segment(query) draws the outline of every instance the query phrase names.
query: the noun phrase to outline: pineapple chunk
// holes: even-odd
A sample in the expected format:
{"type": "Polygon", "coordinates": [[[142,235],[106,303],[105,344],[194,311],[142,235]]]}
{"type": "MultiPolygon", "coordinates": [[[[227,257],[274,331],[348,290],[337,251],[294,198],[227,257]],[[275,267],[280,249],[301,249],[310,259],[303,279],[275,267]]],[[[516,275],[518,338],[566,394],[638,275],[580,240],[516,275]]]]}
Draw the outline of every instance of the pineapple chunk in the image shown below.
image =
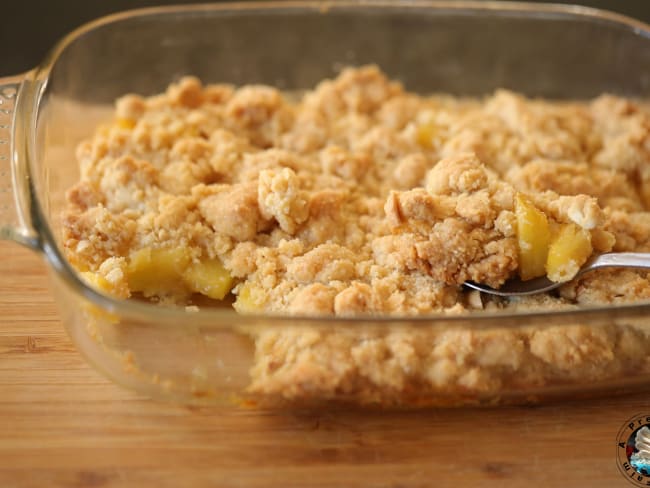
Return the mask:
{"type": "Polygon", "coordinates": [[[433,148],[433,140],[436,133],[436,128],[434,124],[429,123],[421,125],[417,126],[416,138],[419,145],[426,149],[430,149],[433,148]]]}
{"type": "Polygon", "coordinates": [[[432,121],[428,121],[416,126],[416,141],[423,149],[432,149],[441,145],[443,141],[446,137],[447,129],[443,126],[432,121]]]}
{"type": "Polygon", "coordinates": [[[546,272],[549,279],[556,282],[562,282],[567,281],[573,278],[581,267],[591,255],[593,251],[590,232],[572,223],[561,225],[558,233],[554,237],[550,245],[546,267],[546,272]]]}
{"type": "Polygon", "coordinates": [[[200,293],[211,298],[221,300],[229,293],[232,287],[233,281],[232,277],[224,267],[219,259],[211,259],[198,263],[194,263],[187,268],[183,274],[183,278],[186,284],[192,291],[200,293]]]}
{"type": "Polygon", "coordinates": [[[136,121],[132,119],[126,118],[119,118],[116,123],[117,127],[118,127],[122,129],[130,130],[134,128],[136,124],[136,121]]]}
{"type": "Polygon", "coordinates": [[[80,275],[84,282],[85,282],[89,285],[96,290],[105,292],[106,293],[111,293],[112,287],[108,280],[99,274],[89,271],[85,272],[81,272],[80,275]]]}
{"type": "Polygon", "coordinates": [[[183,248],[165,249],[156,249],[144,248],[131,255],[127,269],[127,276],[129,287],[132,291],[142,292],[145,296],[164,295],[185,290],[184,284],[181,278],[185,270],[190,264],[191,260],[188,250],[183,248]]]}
{"type": "Polygon", "coordinates": [[[141,292],[146,296],[178,294],[197,292],[214,299],[222,300],[232,287],[232,278],[217,258],[193,263],[188,249],[181,248],[167,249],[156,249],[144,248],[132,254],[127,269],[127,276],[130,290],[141,292]]]}
{"type": "Polygon", "coordinates": [[[255,313],[261,311],[265,302],[265,295],[263,290],[248,283],[241,284],[237,294],[237,298],[233,305],[236,311],[240,313],[255,313]]]}
{"type": "Polygon", "coordinates": [[[535,207],[529,199],[522,194],[517,194],[515,201],[515,212],[517,223],[517,230],[519,253],[519,275],[522,280],[527,280],[547,274],[545,268],[551,236],[548,219],[545,214],[535,207]]]}

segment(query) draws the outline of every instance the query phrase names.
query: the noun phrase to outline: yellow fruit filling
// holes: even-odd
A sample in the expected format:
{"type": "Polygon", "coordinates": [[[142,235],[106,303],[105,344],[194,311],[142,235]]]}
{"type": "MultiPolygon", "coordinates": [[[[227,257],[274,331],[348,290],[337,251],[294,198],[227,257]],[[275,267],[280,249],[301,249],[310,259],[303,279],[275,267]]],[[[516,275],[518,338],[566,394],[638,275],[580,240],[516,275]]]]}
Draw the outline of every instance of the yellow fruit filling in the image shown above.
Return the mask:
{"type": "Polygon", "coordinates": [[[211,298],[221,300],[228,294],[232,287],[233,279],[218,259],[209,259],[198,262],[193,262],[187,249],[182,248],[168,249],[156,249],[144,248],[133,253],[130,257],[127,269],[127,278],[130,290],[134,292],[142,292],[145,296],[166,295],[182,292],[191,292],[200,293],[211,298]]]}
{"type": "Polygon", "coordinates": [[[416,136],[418,144],[424,148],[430,149],[434,146],[433,141],[436,134],[436,127],[432,124],[428,123],[417,126],[416,136]]]}
{"type": "Polygon", "coordinates": [[[100,291],[123,298],[127,297],[134,292],[142,293],[145,297],[183,295],[198,293],[216,300],[223,300],[233,287],[233,278],[218,258],[206,259],[197,262],[192,260],[189,249],[177,248],[158,249],[144,248],[139,250],[132,252],[127,261],[125,272],[126,283],[122,281],[114,283],[103,276],[101,272],[86,271],[81,273],[82,279],[94,288],[100,291]]]}
{"type": "Polygon", "coordinates": [[[159,249],[143,248],[131,254],[127,268],[127,281],[132,292],[141,292],[144,296],[167,295],[184,291],[185,286],[182,277],[191,262],[191,258],[186,248],[159,249]]]}
{"type": "Polygon", "coordinates": [[[586,230],[574,224],[571,223],[562,225],[550,244],[546,266],[546,273],[549,279],[556,282],[566,281],[572,279],[591,255],[593,251],[591,240],[591,234],[586,230]]]}
{"type": "Polygon", "coordinates": [[[80,273],[83,280],[92,287],[97,290],[102,291],[107,293],[111,293],[112,287],[111,283],[105,278],[100,274],[88,271],[80,273]]]}
{"type": "Polygon", "coordinates": [[[193,291],[214,299],[221,300],[229,293],[233,285],[233,278],[225,268],[219,259],[211,259],[197,263],[193,263],[187,268],[183,274],[183,279],[186,285],[193,291]]]}
{"type": "Polygon", "coordinates": [[[546,275],[551,280],[557,282],[567,281],[573,278],[593,252],[590,232],[572,223],[559,224],[549,221],[548,217],[531,202],[529,198],[522,194],[517,194],[515,200],[515,213],[517,225],[517,236],[519,251],[519,274],[522,281],[546,275]],[[551,231],[554,224],[555,230],[551,231]]]}
{"type": "Polygon", "coordinates": [[[263,289],[254,286],[248,283],[241,284],[237,294],[237,298],[233,305],[236,311],[240,313],[253,313],[262,311],[266,300],[265,294],[263,289]]]}
{"type": "Polygon", "coordinates": [[[534,206],[528,198],[521,194],[517,194],[515,202],[515,212],[517,224],[517,233],[519,249],[519,275],[522,280],[527,280],[544,275],[551,237],[551,233],[547,216],[534,206]]]}
{"type": "Polygon", "coordinates": [[[116,124],[119,128],[123,129],[130,130],[134,128],[136,124],[136,121],[131,119],[125,118],[121,118],[117,119],[116,124]]]}

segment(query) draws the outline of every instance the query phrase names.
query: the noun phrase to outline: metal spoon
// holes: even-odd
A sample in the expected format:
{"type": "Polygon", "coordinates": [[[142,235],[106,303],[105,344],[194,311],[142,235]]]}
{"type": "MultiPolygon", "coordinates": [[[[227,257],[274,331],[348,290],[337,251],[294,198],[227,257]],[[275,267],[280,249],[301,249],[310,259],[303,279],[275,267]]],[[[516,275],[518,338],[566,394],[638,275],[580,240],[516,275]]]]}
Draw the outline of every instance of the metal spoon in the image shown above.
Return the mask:
{"type": "MultiPolygon", "coordinates": [[[[523,296],[547,292],[557,288],[567,282],[553,282],[544,276],[524,281],[517,278],[510,279],[497,289],[470,281],[466,281],[464,285],[470,288],[489,294],[506,297],[523,296]]],[[[613,267],[650,269],[650,253],[638,253],[623,252],[619,253],[608,253],[597,256],[587,261],[572,279],[574,279],[588,272],[601,268],[613,267]]]]}

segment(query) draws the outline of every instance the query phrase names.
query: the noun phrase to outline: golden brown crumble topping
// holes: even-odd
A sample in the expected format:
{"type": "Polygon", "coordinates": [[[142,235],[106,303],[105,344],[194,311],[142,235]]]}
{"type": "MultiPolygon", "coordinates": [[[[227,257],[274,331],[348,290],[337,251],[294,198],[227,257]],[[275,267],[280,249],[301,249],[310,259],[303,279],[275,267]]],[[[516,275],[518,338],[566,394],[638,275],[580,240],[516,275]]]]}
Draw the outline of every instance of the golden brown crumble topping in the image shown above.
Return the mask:
{"type": "MultiPolygon", "coordinates": [[[[67,254],[78,269],[101,274],[105,260],[130,257],[136,250],[183,247],[195,263],[218,258],[235,281],[236,309],[272,312],[356,314],[360,313],[419,314],[476,307],[458,287],[467,279],[497,286],[516,273],[520,265],[514,201],[521,192],[555,224],[572,223],[589,232],[594,252],[647,249],[650,238],[648,172],[650,116],[631,101],[607,95],[586,104],[532,100],[503,89],[481,101],[439,96],[419,97],[386,78],[375,66],[344,70],[337,79],[324,81],[295,102],[268,86],[204,85],[190,76],[170,86],[166,93],[148,99],[128,94],[117,101],[115,121],[78,147],[82,180],[70,191],[63,236],[67,254]],[[249,304],[240,291],[258,298],[249,304]]],[[[191,291],[176,287],[151,298],[180,303],[190,300],[191,291]]],[[[131,289],[127,272],[115,286],[121,297],[140,290],[131,289]]],[[[561,307],[579,299],[563,292],[547,304],[561,307]]],[[[592,287],[592,301],[610,302],[611,296],[592,287]]],[[[582,280],[598,282],[598,274],[582,280]]],[[[644,298],[628,292],[628,299],[644,298]]]]}
{"type": "MultiPolygon", "coordinates": [[[[650,251],[650,114],[636,102],[607,94],[586,102],[559,102],[531,99],[503,89],[481,100],[411,94],[373,66],[348,69],[295,100],[268,86],[205,85],[188,76],[153,98],[127,95],[117,101],[114,121],[78,147],[81,181],[69,191],[63,240],[68,259],[96,285],[121,298],[140,292],[151,299],[180,304],[192,303],[192,294],[211,288],[213,298],[233,290],[236,311],[331,315],[388,314],[394,315],[457,314],[476,309],[547,309],[650,299],[648,272],[600,270],[564,285],[557,294],[507,300],[489,298],[461,289],[465,279],[497,286],[520,271],[524,243],[518,214],[530,212],[548,222],[549,236],[564,229],[580,236],[589,252],[650,251]],[[173,284],[152,287],[145,277],[158,266],[173,284]]],[[[644,367],[650,343],[641,329],[595,328],[578,325],[562,328],[503,330],[398,331],[361,337],[353,331],[267,330],[257,337],[252,391],[292,396],[361,394],[366,401],[389,399],[418,390],[482,392],[499,390],[503,386],[542,384],[554,378],[599,378],[628,367],[644,367]]]]}

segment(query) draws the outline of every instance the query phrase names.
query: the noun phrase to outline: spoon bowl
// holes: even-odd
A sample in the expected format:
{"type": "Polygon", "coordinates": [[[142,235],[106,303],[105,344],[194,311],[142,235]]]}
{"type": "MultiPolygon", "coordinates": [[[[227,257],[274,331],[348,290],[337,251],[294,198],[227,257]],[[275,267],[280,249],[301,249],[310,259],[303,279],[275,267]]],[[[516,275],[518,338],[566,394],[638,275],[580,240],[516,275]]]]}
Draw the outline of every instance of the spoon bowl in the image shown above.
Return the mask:
{"type": "MultiPolygon", "coordinates": [[[[557,282],[552,281],[545,276],[540,277],[525,281],[518,278],[514,278],[507,281],[499,288],[494,288],[471,281],[466,281],[463,286],[488,294],[505,297],[511,297],[532,295],[547,292],[557,288],[571,281],[557,282]]],[[[650,269],[650,253],[640,253],[623,252],[619,253],[607,253],[589,259],[572,279],[573,280],[586,273],[601,268],[620,268],[643,269],[650,269]]]]}

